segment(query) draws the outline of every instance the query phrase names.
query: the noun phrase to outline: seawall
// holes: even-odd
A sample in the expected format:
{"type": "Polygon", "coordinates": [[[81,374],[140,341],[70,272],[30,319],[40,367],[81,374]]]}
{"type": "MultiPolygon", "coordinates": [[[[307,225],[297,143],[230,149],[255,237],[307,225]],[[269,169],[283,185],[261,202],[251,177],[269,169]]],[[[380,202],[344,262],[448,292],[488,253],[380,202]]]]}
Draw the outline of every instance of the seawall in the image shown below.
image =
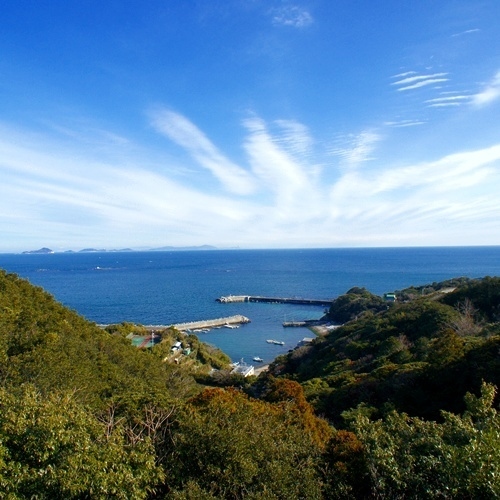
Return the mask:
{"type": "Polygon", "coordinates": [[[234,315],[236,316],[225,317],[207,320],[196,321],[192,322],[181,323],[170,325],[180,331],[203,329],[201,328],[209,328],[220,327],[228,325],[237,325],[251,322],[250,321],[249,318],[241,315],[234,315]]]}

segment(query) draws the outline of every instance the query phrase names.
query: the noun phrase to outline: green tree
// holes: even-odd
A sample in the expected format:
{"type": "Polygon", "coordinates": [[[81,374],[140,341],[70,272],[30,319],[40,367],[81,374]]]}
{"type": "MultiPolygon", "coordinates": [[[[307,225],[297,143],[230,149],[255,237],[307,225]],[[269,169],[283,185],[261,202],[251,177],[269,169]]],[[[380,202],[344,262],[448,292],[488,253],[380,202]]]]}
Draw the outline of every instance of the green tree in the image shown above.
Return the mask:
{"type": "Polygon", "coordinates": [[[305,498],[312,499],[321,498],[321,487],[316,467],[320,456],[320,450],[304,429],[301,415],[294,410],[293,405],[273,404],[248,398],[245,394],[234,389],[208,389],[192,400],[180,414],[173,434],[174,450],[167,465],[168,483],[172,488],[171,494],[173,498],[190,498],[180,494],[184,491],[201,492],[208,498],[212,495],[217,498],[274,498],[278,499],[305,498]]]}
{"type": "Polygon", "coordinates": [[[331,305],[327,315],[328,320],[341,324],[354,319],[366,312],[376,313],[387,309],[388,305],[381,297],[372,294],[364,288],[354,287],[345,294],[338,297],[331,305]]]}
{"type": "Polygon", "coordinates": [[[383,420],[371,421],[363,414],[358,415],[353,426],[353,430],[363,445],[365,458],[370,478],[372,496],[379,498],[451,498],[498,498],[500,494],[500,416],[493,406],[495,387],[483,383],[481,397],[475,397],[469,393],[465,398],[467,409],[462,416],[443,412],[443,423],[428,421],[393,411],[383,420]]]}
{"type": "Polygon", "coordinates": [[[4,389],[0,389],[0,485],[7,498],[67,499],[74,498],[146,498],[163,478],[162,470],[155,465],[155,458],[152,446],[148,439],[132,442],[127,439],[126,429],[117,425],[111,427],[99,421],[70,394],[55,393],[44,397],[32,386],[25,386],[15,393],[10,393],[4,389]]]}
{"type": "Polygon", "coordinates": [[[340,430],[335,433],[330,441],[324,454],[324,470],[325,494],[328,499],[352,499],[367,498],[370,494],[370,486],[369,477],[365,454],[364,446],[354,433],[344,430],[340,430]]]}

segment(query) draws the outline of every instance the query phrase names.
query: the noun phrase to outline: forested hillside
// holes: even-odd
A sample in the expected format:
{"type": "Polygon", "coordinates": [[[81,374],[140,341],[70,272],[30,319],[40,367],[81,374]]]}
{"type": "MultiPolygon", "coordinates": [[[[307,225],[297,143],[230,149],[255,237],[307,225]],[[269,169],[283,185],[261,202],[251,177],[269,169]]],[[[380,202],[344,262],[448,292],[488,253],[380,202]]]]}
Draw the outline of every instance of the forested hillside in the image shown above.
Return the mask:
{"type": "Polygon", "coordinates": [[[363,289],[353,289],[333,303],[327,316],[331,320],[347,319],[346,323],[325,336],[317,338],[312,346],[304,346],[277,360],[271,371],[301,382],[309,400],[320,414],[324,415],[341,427],[343,423],[342,413],[360,404],[378,416],[394,409],[430,419],[439,419],[441,410],[459,412],[464,410],[463,396],[467,391],[478,392],[483,381],[498,385],[500,378],[500,278],[486,278],[481,280],[460,280],[397,292],[398,300],[394,303],[389,303],[363,289]]]}
{"type": "Polygon", "coordinates": [[[277,360],[267,375],[247,380],[220,375],[228,359],[191,336],[184,339],[175,329],[161,332],[165,341],[148,350],[131,347],[128,333],[142,333],[138,325],[119,324],[104,330],[57,303],[50,295],[13,275],[0,272],[0,498],[70,499],[75,498],[277,499],[370,498],[492,498],[500,496],[500,420],[495,393],[500,377],[500,279],[463,280],[397,292],[398,300],[392,305],[362,289],[353,289],[333,303],[329,319],[345,324],[277,360]],[[192,354],[181,361],[171,358],[171,343],[181,338],[192,347],[192,354]]]}

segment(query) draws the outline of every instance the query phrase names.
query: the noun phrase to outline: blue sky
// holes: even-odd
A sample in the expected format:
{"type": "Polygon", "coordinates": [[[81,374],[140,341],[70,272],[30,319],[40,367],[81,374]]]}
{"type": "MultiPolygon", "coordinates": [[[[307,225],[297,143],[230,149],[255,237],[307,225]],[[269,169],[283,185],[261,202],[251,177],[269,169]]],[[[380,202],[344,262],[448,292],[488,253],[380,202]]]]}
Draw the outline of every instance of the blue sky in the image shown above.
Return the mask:
{"type": "Polygon", "coordinates": [[[46,246],[58,251],[67,249],[213,245],[222,248],[283,248],[439,245],[500,245],[500,2],[496,0],[384,0],[196,0],[175,1],[8,0],[2,4],[0,46],[0,252],[14,252],[46,246]]]}

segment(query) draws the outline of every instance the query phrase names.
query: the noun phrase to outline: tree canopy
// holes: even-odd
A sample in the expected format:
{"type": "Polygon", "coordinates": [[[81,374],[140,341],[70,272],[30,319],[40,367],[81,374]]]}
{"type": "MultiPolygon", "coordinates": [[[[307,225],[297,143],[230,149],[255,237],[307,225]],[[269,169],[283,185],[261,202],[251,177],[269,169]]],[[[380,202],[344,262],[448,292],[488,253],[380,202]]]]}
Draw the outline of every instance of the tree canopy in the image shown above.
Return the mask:
{"type": "Polygon", "coordinates": [[[500,279],[456,280],[397,292],[398,301],[390,304],[362,289],[352,289],[333,304],[329,315],[345,324],[276,360],[260,378],[209,377],[209,373],[221,374],[228,361],[224,354],[172,329],[161,332],[163,341],[150,349],[133,348],[128,335],[145,332],[144,327],[125,323],[102,329],[56,302],[49,294],[14,275],[0,272],[0,497],[14,499],[131,498],[214,499],[489,498],[500,497],[500,421],[496,391],[500,378],[500,279]],[[175,356],[170,347],[179,340],[190,354],[175,356]]]}

